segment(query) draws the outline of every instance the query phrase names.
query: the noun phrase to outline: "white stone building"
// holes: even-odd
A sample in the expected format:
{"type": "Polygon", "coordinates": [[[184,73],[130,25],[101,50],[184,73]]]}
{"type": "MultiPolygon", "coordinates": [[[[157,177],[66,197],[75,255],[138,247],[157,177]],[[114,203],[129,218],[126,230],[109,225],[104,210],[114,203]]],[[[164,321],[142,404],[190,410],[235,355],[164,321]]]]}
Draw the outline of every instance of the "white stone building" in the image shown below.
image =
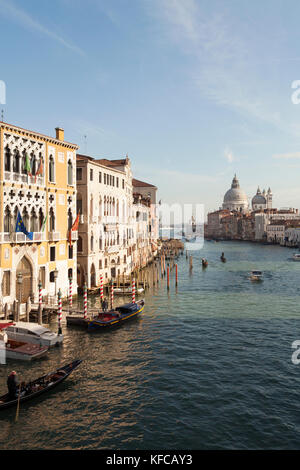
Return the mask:
{"type": "Polygon", "coordinates": [[[134,242],[134,218],[132,194],[132,177],[130,161],[128,158],[117,160],[96,160],[91,157],[77,154],[77,210],[81,213],[78,234],[78,249],[77,280],[80,287],[86,282],[88,287],[94,287],[99,285],[100,274],[102,274],[105,282],[122,274],[130,274],[132,267],[131,253],[134,242]]]}

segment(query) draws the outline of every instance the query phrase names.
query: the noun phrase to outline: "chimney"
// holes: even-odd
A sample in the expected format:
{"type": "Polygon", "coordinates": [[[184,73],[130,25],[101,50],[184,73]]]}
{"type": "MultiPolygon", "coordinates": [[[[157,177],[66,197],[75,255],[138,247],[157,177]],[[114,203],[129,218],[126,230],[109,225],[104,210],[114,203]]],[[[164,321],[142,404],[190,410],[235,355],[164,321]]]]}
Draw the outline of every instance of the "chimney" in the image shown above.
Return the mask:
{"type": "Polygon", "coordinates": [[[56,133],[56,139],[62,141],[64,141],[64,129],[63,129],[59,127],[58,127],[55,129],[56,133]]]}

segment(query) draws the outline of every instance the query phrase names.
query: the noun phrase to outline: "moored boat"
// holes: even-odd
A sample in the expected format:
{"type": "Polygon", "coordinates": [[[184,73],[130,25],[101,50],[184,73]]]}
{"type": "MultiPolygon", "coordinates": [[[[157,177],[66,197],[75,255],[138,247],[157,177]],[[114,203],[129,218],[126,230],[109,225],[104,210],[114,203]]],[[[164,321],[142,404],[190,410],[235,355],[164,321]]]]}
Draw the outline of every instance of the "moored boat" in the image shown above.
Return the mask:
{"type": "Polygon", "coordinates": [[[10,323],[0,323],[0,340],[1,338],[0,347],[0,355],[6,359],[22,360],[29,361],[37,359],[44,355],[48,352],[48,346],[43,346],[39,344],[35,344],[29,343],[25,341],[19,341],[8,338],[8,336],[6,332],[6,328],[12,324],[10,323]]]}
{"type": "Polygon", "coordinates": [[[8,326],[7,326],[5,330],[9,339],[17,341],[22,341],[30,343],[49,347],[61,344],[63,341],[64,336],[53,332],[50,330],[36,323],[22,322],[15,322],[8,326]]]}
{"type": "Polygon", "coordinates": [[[129,303],[116,308],[116,309],[106,312],[101,312],[98,317],[88,321],[88,331],[97,330],[103,330],[106,328],[110,328],[119,326],[125,322],[129,320],[137,317],[144,309],[145,300],[141,300],[134,303],[129,303]]]}
{"type": "Polygon", "coordinates": [[[30,400],[46,392],[51,390],[64,380],[79,366],[82,361],[80,360],[76,360],[48,374],[44,375],[33,381],[26,383],[20,387],[20,396],[16,398],[12,399],[8,393],[0,397],[0,410],[15,406],[19,403],[30,400]]]}

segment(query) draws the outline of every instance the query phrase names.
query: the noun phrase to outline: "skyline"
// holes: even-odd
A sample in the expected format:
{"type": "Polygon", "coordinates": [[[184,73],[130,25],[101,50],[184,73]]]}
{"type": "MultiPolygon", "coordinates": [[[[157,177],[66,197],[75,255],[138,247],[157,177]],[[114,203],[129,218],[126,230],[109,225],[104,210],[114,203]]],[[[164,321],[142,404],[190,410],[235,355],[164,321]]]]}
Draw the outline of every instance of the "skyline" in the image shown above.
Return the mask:
{"type": "Polygon", "coordinates": [[[273,189],[275,207],[300,207],[297,170],[300,166],[300,106],[292,103],[293,82],[300,79],[297,14],[300,8],[296,1],[289,1],[289,9],[282,0],[266,1],[262,4],[241,5],[235,0],[226,2],[186,0],[121,0],[114,2],[90,0],[58,0],[45,4],[32,0],[25,2],[0,0],[0,18],[2,41],[6,45],[2,54],[0,79],[6,83],[7,101],[3,106],[5,122],[52,135],[56,126],[65,128],[66,140],[79,144],[80,152],[96,157],[119,158],[128,153],[136,178],[152,183],[159,188],[159,199],[166,203],[182,202],[204,203],[206,212],[218,209],[235,173],[248,197],[253,198],[258,186],[273,189]]]}

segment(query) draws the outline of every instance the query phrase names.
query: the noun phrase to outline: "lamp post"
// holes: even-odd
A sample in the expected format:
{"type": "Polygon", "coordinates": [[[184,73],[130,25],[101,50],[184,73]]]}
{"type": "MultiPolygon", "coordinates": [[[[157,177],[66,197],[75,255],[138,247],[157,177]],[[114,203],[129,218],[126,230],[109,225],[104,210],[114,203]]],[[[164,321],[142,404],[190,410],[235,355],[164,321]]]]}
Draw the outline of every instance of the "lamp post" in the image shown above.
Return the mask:
{"type": "Polygon", "coordinates": [[[55,268],[54,273],[55,290],[55,299],[57,296],[57,284],[58,272],[57,268],[55,268]]]}
{"type": "Polygon", "coordinates": [[[17,276],[17,282],[19,286],[19,302],[17,316],[17,321],[19,321],[20,317],[21,310],[22,292],[22,285],[23,277],[22,273],[18,273],[17,276]]]}

